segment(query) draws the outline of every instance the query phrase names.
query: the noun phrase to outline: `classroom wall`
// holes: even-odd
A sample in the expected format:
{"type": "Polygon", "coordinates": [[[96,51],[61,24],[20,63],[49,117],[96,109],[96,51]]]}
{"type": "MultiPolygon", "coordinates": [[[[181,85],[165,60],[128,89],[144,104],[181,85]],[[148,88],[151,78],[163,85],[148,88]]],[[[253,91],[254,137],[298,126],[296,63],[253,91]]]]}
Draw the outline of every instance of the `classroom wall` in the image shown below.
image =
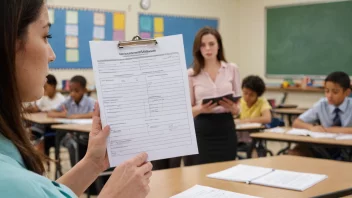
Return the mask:
{"type": "MultiPolygon", "coordinates": [[[[126,12],[126,39],[131,38],[137,34],[138,34],[138,13],[140,12],[187,16],[210,17],[214,17],[219,19],[219,28],[222,34],[226,55],[229,61],[234,62],[238,62],[239,56],[239,32],[237,28],[239,21],[239,0],[153,0],[149,10],[145,11],[140,8],[140,0],[48,0],[49,5],[78,7],[107,9],[114,9],[126,12]]],[[[85,76],[88,82],[88,86],[94,85],[94,76],[92,70],[79,70],[72,69],[68,70],[50,70],[58,79],[60,83],[62,79],[68,79],[77,74],[85,76]]]]}
{"type": "MultiPolygon", "coordinates": [[[[240,22],[238,26],[239,32],[239,47],[240,45],[238,64],[241,65],[240,70],[242,77],[252,74],[261,75],[265,80],[265,82],[272,83],[280,83],[283,79],[269,79],[265,78],[265,6],[275,6],[295,4],[322,2],[328,2],[325,0],[240,0],[239,10],[240,14],[240,22]]],[[[289,93],[289,97],[287,99],[287,103],[293,104],[297,104],[301,107],[309,107],[322,97],[324,93],[289,93]],[[305,97],[303,101],[303,97],[305,97]]],[[[265,96],[268,98],[275,98],[278,102],[282,98],[283,94],[279,92],[267,92],[265,96]]]]}

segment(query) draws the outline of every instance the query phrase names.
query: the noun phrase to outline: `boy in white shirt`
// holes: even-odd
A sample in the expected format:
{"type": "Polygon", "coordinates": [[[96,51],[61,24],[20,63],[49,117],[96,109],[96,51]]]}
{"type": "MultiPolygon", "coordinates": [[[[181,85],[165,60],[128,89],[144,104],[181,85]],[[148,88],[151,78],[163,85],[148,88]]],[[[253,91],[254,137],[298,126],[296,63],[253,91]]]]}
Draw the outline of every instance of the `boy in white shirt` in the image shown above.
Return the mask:
{"type": "Polygon", "coordinates": [[[38,112],[47,112],[56,109],[64,100],[65,102],[65,97],[60,93],[56,91],[57,83],[56,77],[51,74],[47,75],[47,81],[44,87],[45,92],[43,97],[34,103],[34,105],[31,105],[26,108],[26,111],[31,113],[38,112]]]}

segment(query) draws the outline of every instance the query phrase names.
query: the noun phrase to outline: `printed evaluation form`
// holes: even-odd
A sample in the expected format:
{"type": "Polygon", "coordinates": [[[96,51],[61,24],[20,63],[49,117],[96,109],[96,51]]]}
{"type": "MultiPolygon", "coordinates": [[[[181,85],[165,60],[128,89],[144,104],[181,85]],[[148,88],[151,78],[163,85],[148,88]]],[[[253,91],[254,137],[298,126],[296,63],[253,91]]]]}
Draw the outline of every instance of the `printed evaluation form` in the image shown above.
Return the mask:
{"type": "Polygon", "coordinates": [[[91,54],[102,123],[103,127],[109,125],[111,129],[107,147],[110,166],[114,167],[142,152],[148,152],[148,161],[188,155],[198,154],[198,150],[193,120],[187,71],[182,34],[157,38],[157,44],[128,46],[119,49],[117,41],[90,41],[91,54]]]}

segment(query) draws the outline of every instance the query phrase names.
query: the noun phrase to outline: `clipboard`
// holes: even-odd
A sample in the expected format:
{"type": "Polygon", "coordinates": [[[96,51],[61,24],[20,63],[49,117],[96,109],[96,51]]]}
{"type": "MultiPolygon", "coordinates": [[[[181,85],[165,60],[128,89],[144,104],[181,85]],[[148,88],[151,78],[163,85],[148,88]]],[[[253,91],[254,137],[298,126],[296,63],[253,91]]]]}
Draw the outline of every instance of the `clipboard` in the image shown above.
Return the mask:
{"type": "Polygon", "coordinates": [[[144,45],[153,44],[157,45],[158,43],[156,39],[143,39],[138,35],[137,35],[133,37],[131,41],[120,41],[118,44],[118,48],[123,48],[129,46],[140,45],[144,45]]]}

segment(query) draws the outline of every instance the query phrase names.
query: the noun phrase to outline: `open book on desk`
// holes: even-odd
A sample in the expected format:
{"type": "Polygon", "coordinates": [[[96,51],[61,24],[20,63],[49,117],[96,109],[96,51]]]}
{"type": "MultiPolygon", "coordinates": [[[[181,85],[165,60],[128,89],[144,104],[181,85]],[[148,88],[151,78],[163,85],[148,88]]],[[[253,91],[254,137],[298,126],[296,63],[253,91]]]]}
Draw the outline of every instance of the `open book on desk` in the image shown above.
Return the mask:
{"type": "Polygon", "coordinates": [[[217,179],[239,182],[243,182],[249,184],[255,184],[267,186],[287,189],[299,191],[303,191],[309,188],[323,180],[327,178],[327,175],[316,174],[296,172],[290,171],[280,170],[276,170],[271,168],[267,168],[240,164],[225,170],[215,173],[207,175],[207,177],[217,179]]]}
{"type": "Polygon", "coordinates": [[[300,129],[294,128],[288,131],[287,130],[287,134],[293,135],[308,136],[315,138],[328,138],[332,139],[341,140],[352,139],[352,135],[348,134],[328,133],[330,132],[315,132],[308,130],[304,129],[300,129]]]}

